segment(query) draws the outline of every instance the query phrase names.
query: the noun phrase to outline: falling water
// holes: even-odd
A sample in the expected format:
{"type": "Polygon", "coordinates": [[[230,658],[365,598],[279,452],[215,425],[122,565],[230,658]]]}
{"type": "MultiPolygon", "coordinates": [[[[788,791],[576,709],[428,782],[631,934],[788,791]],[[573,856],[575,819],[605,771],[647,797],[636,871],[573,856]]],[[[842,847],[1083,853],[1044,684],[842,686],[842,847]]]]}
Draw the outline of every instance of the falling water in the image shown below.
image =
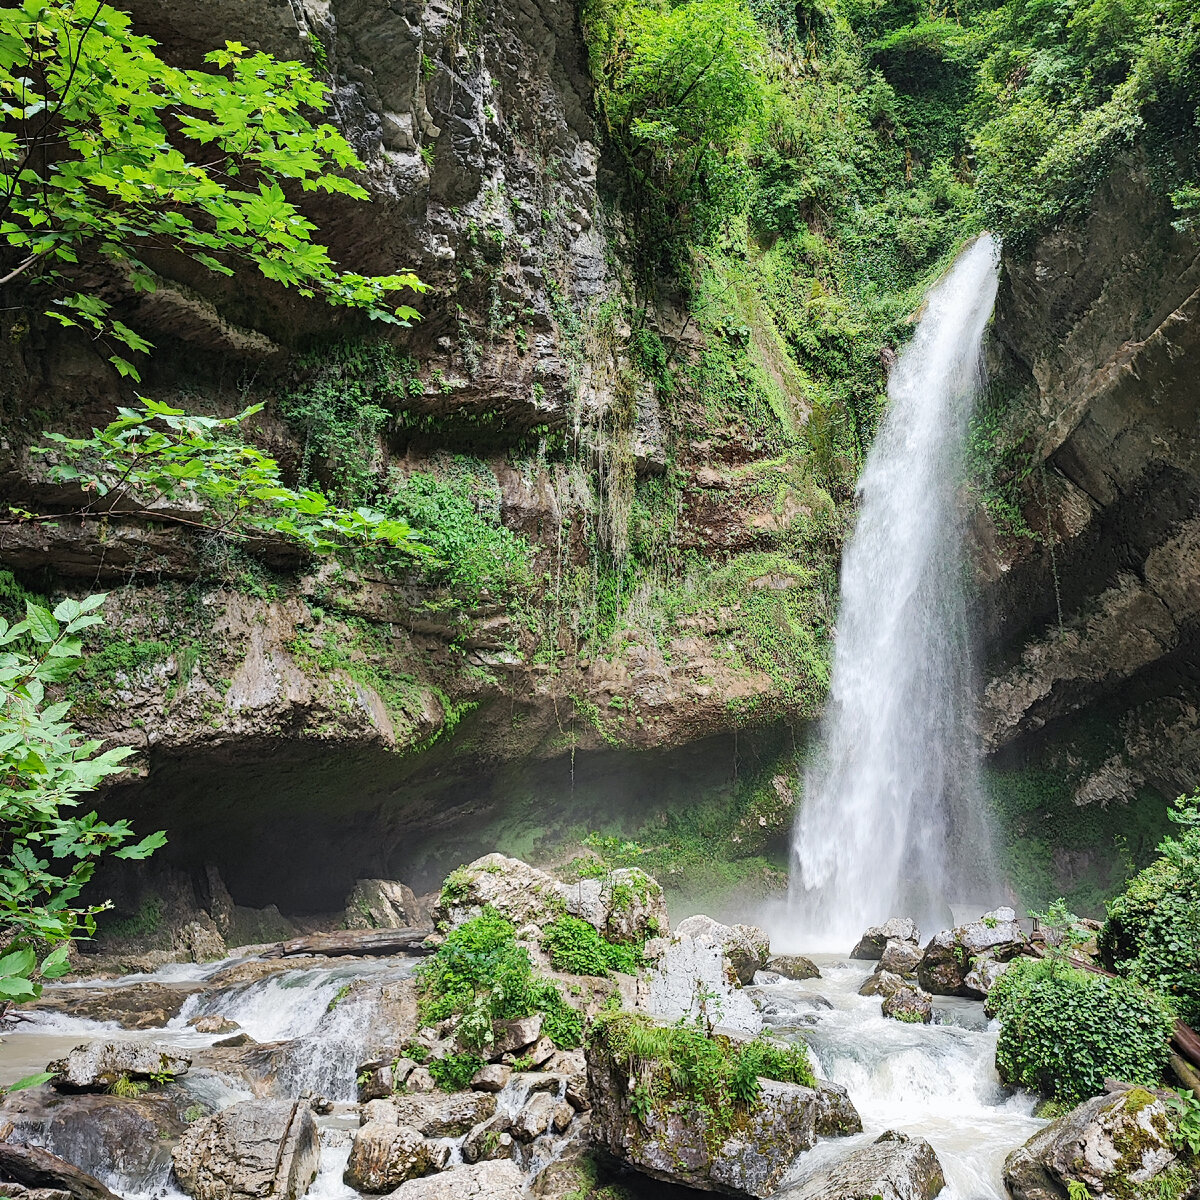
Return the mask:
{"type": "Polygon", "coordinates": [[[910,915],[936,929],[945,926],[949,902],[973,899],[990,884],[991,860],[978,790],[976,760],[966,722],[973,673],[963,588],[963,544],[957,493],[970,410],[981,383],[981,345],[997,291],[997,244],[986,234],[973,243],[929,294],[915,335],[890,376],[888,407],[859,482],[860,512],[842,564],[841,601],[830,699],[821,752],[805,778],[803,800],[793,836],[792,935],[808,946],[846,947],[866,926],[894,915],[910,915]]]}

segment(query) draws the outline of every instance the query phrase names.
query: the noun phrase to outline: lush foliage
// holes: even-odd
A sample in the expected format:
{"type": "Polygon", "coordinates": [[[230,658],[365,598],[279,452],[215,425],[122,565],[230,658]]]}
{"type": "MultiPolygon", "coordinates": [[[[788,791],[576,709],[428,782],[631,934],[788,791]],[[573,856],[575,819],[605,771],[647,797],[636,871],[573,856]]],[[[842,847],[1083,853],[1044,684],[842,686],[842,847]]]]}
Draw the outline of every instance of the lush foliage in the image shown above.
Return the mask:
{"type": "Polygon", "coordinates": [[[184,70],[159,59],[151,39],[133,34],[128,16],[96,0],[27,0],[0,12],[0,284],[22,276],[38,279],[53,303],[49,314],[65,325],[85,326],[121,348],[110,359],[123,374],[138,376],[126,354],[147,351],[151,344],[117,318],[96,287],[79,290],[84,278],[100,265],[145,293],[158,287],[149,259],[163,252],[181,253],[210,271],[229,276],[239,264],[248,264],[269,280],[388,321],[408,321],[416,311],[388,302],[390,292],[423,286],[411,273],[372,277],[339,270],[284,186],[366,199],[366,191],[345,174],[361,166],[350,146],[331,124],[312,124],[307,114],[329,109],[329,91],[299,62],[282,63],[233,41],[205,56],[211,70],[184,70]]]}
{"type": "Polygon", "coordinates": [[[166,839],[159,832],[134,843],[128,821],[104,822],[94,812],[78,815],[79,800],[118,770],[130,751],[122,748],[99,752],[100,743],[83,739],[66,720],[69,702],[48,703],[47,688],[67,680],[81,664],[81,633],[102,620],[96,611],[106,597],[94,595],[83,601],[64,600],[52,611],[28,602],[26,619],[14,625],[0,618],[0,821],[5,829],[0,867],[0,924],[3,928],[4,951],[0,961],[0,997],[20,1001],[40,994],[40,981],[66,974],[71,939],[95,931],[95,916],[108,905],[79,903],[80,893],[103,855],[143,860],[166,839]],[[39,963],[40,949],[53,948],[39,963]]]}
{"type": "Polygon", "coordinates": [[[1001,1022],[995,1060],[1002,1079],[1074,1104],[1104,1091],[1104,1079],[1110,1077],[1153,1087],[1163,1079],[1175,1017],[1167,1001],[1139,984],[1089,973],[1052,960],[1018,959],[1005,971],[989,995],[987,1007],[1001,1022]]]}
{"type": "Polygon", "coordinates": [[[405,521],[366,507],[339,509],[322,492],[309,488],[298,492],[285,486],[276,460],[231,434],[241,423],[261,409],[259,404],[229,418],[199,416],[145,399],[140,410],[120,408],[118,420],[82,439],[52,432],[44,435],[53,445],[38,449],[54,456],[51,479],[80,485],[88,499],[81,515],[114,507],[155,520],[177,522],[250,545],[283,539],[296,541],[314,552],[329,552],[351,545],[385,548],[412,556],[428,550],[405,521]]]}
{"type": "Polygon", "coordinates": [[[1169,997],[1186,1023],[1200,1024],[1200,794],[1178,798],[1172,817],[1180,826],[1179,836],[1166,838],[1159,847],[1161,857],[1131,880],[1125,891],[1108,904],[1108,915],[1098,940],[1102,957],[1112,969],[1169,997]]]}
{"type": "Polygon", "coordinates": [[[530,566],[532,546],[522,537],[500,522],[498,485],[491,468],[478,460],[456,455],[442,473],[416,472],[406,477],[394,472],[380,504],[384,511],[411,521],[434,552],[426,570],[449,587],[459,603],[470,606],[487,599],[513,598],[532,585],[530,566]]]}
{"type": "Polygon", "coordinates": [[[545,927],[541,943],[556,969],[580,975],[606,976],[613,971],[634,974],[643,966],[643,957],[639,947],[609,943],[588,921],[564,914],[545,927]]]}
{"type": "Polygon", "coordinates": [[[629,1076],[634,1114],[642,1121],[653,1111],[704,1114],[708,1134],[715,1137],[729,1128],[737,1112],[753,1108],[761,1095],[760,1077],[812,1086],[816,1085],[805,1043],[784,1044],[761,1037],[742,1043],[691,1024],[659,1025],[646,1016],[617,1011],[599,1014],[589,1036],[606,1049],[629,1076]]]}
{"type": "Polygon", "coordinates": [[[436,1084],[445,1091],[452,1092],[464,1090],[468,1088],[474,1075],[483,1067],[485,1061],[479,1055],[471,1053],[457,1053],[430,1060],[427,1067],[436,1084]]]}
{"type": "Polygon", "coordinates": [[[454,1016],[458,1019],[457,1032],[460,1042],[473,1049],[481,1049],[494,1043],[493,1023],[542,1013],[545,1033],[562,1049],[580,1045],[583,1019],[569,1007],[555,984],[536,975],[527,950],[517,943],[515,927],[492,908],[485,908],[481,914],[450,931],[441,946],[417,971],[421,988],[420,1019],[426,1026],[454,1016]]]}

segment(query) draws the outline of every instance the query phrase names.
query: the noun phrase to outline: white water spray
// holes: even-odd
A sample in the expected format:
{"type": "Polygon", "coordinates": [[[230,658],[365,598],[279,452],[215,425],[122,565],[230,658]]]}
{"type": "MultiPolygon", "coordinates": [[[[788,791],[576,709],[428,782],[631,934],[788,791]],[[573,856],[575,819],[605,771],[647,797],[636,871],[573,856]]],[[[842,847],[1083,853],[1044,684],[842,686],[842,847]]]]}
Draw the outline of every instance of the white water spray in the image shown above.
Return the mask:
{"type": "Polygon", "coordinates": [[[805,777],[803,800],[793,836],[790,939],[811,947],[847,948],[866,926],[894,915],[910,915],[934,928],[945,927],[949,902],[972,899],[991,885],[991,856],[977,783],[977,760],[966,722],[973,672],[963,587],[962,534],[957,493],[970,410],[980,387],[982,338],[997,291],[997,244],[986,234],[973,243],[929,294],[920,324],[889,378],[889,406],[860,477],[860,515],[843,559],[840,609],[830,697],[821,753],[805,777]]]}

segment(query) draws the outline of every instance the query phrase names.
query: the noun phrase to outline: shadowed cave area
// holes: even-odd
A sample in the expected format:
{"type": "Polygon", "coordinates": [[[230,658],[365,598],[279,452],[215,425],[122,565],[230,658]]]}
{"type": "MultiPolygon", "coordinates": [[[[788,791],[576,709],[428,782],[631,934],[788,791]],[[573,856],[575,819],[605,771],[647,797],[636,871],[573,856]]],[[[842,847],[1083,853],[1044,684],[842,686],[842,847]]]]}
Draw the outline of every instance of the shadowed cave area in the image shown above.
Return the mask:
{"type": "MultiPolygon", "coordinates": [[[[658,831],[704,838],[706,817],[720,812],[726,824],[731,801],[772,770],[782,754],[795,751],[791,732],[782,726],[751,733],[721,735],[670,750],[595,750],[562,753],[542,759],[485,763],[455,751],[455,739],[416,756],[401,757],[383,750],[304,742],[245,742],[185,756],[151,754],[145,777],[111,788],[100,809],[129,818],[140,833],[163,827],[170,840],[151,865],[116,863],[96,879],[96,889],[113,898],[119,915],[132,913],[164,873],[191,876],[201,907],[206,907],[206,871],[215,867],[235,903],[252,909],[274,905],[287,916],[327,914],[341,910],[357,878],[403,879],[419,894],[436,890],[449,870],[493,850],[545,863],[572,856],[588,832],[649,840],[658,831]]],[[[785,867],[790,820],[786,814],[766,830],[756,817],[753,851],[785,867]]],[[[712,832],[714,856],[737,857],[740,838],[724,829],[712,832]]]]}

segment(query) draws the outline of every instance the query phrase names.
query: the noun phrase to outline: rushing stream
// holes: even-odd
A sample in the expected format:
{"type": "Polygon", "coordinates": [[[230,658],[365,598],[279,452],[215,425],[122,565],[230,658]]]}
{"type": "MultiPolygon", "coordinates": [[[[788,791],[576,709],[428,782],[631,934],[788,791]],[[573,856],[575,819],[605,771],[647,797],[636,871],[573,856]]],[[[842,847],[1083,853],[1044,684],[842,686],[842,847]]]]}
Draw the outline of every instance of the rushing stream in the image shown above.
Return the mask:
{"type": "Polygon", "coordinates": [[[974,242],[928,295],[919,326],[889,377],[889,404],[859,481],[860,509],[852,539],[843,556],[835,656],[822,750],[807,775],[793,839],[792,916],[796,942],[835,949],[850,945],[865,927],[895,916],[911,916],[925,928],[943,928],[948,904],[970,898],[993,902],[990,845],[976,781],[976,759],[967,728],[972,671],[963,587],[964,563],[958,490],[969,416],[980,385],[982,340],[997,291],[997,245],[987,234],[974,242]]]}
{"type": "MultiPolygon", "coordinates": [[[[978,1002],[938,1000],[938,1025],[911,1025],[881,1017],[879,998],[857,995],[873,964],[827,955],[818,957],[823,978],[754,988],[770,1031],[782,1037],[802,1036],[809,1044],[818,1074],[846,1086],[863,1119],[862,1137],[830,1139],[796,1161],[795,1178],[893,1128],[927,1138],[937,1151],[949,1183],[941,1200],[1004,1200],[1000,1171],[1005,1156],[1042,1124],[1030,1116],[1032,1098],[1010,1095],[997,1081],[992,1063],[995,1038],[978,1002]]],[[[412,959],[377,959],[288,967],[259,978],[239,981],[236,960],[204,966],[169,966],[152,975],[47,989],[52,996],[68,998],[75,987],[121,988],[146,982],[173,987],[202,985],[164,1027],[133,1031],[56,1012],[34,1014],[6,1034],[0,1046],[0,1085],[29,1074],[83,1041],[98,1037],[163,1041],[199,1050],[224,1036],[198,1033],[186,1023],[196,1016],[222,1016],[236,1021],[258,1041],[283,1044],[274,1060],[276,1095],[323,1094],[339,1103],[320,1121],[323,1152],[320,1173],[308,1195],[316,1200],[352,1200],[356,1195],[341,1180],[356,1124],[354,1071],[378,1025],[377,985],[404,978],[412,969],[412,959]],[[231,982],[222,983],[219,971],[232,972],[231,982]]],[[[176,1195],[166,1154],[157,1157],[150,1173],[136,1178],[67,1130],[46,1138],[48,1148],[69,1158],[131,1200],[176,1195]]],[[[250,1097],[245,1081],[197,1063],[179,1083],[209,1110],[250,1097]]],[[[530,1168],[554,1156],[560,1145],[549,1137],[532,1147],[530,1168]]],[[[514,1091],[498,1098],[502,1109],[516,1111],[527,1097],[514,1091]]]]}

